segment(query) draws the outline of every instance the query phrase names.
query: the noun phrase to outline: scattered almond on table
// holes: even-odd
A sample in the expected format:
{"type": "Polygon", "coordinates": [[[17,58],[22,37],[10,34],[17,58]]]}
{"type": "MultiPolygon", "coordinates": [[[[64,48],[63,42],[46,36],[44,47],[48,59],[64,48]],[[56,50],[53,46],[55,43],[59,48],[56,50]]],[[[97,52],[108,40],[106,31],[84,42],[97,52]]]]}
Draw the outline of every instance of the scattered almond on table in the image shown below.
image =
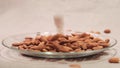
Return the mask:
{"type": "MultiPolygon", "coordinates": [[[[111,31],[110,29],[106,29],[105,28],[104,33],[108,34],[112,32],[111,31]]],[[[97,31],[92,31],[94,30],[90,31],[90,33],[99,34],[101,34],[101,32],[97,31]]]]}
{"type": "Polygon", "coordinates": [[[113,57],[108,60],[110,64],[111,63],[119,63],[120,59],[120,58],[114,57],[113,57]]]}
{"type": "Polygon", "coordinates": [[[111,31],[110,29],[106,29],[105,28],[104,33],[108,34],[112,32],[111,31]]]}
{"type": "Polygon", "coordinates": [[[70,64],[70,66],[69,64],[70,68],[80,68],[82,67],[78,64],[70,64]]]}

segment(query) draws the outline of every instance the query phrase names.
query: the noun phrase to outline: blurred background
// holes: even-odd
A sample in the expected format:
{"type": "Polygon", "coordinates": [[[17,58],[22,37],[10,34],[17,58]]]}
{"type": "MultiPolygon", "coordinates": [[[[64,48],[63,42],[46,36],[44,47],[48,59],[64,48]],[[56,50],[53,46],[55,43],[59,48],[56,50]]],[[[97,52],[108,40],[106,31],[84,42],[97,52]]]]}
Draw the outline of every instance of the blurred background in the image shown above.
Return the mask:
{"type": "MultiPolygon", "coordinates": [[[[119,33],[120,25],[120,0],[0,0],[0,36],[1,40],[6,37],[12,35],[24,33],[39,32],[43,32],[47,31],[51,32],[56,31],[55,24],[54,26],[53,16],[56,15],[62,15],[64,18],[64,30],[68,30],[70,29],[76,31],[84,31],[84,32],[93,30],[94,31],[99,31],[103,32],[105,28],[106,29],[111,29],[112,33],[110,34],[108,34],[116,39],[117,39],[118,43],[115,47],[119,50],[120,31],[119,33]]],[[[1,62],[0,63],[0,68],[15,68],[19,66],[21,67],[21,68],[26,66],[26,68],[36,68],[36,67],[40,68],[40,66],[36,64],[31,66],[28,64],[25,65],[21,63],[17,64],[12,62],[10,63],[3,61],[1,62]],[[5,64],[8,63],[8,65],[5,64]]],[[[110,68],[114,68],[114,65],[111,65],[105,61],[100,64],[99,63],[97,64],[92,65],[92,63],[90,66],[82,65],[86,68],[90,67],[94,68],[95,67],[94,65],[95,65],[101,68],[105,66],[110,68]],[[107,64],[104,64],[105,63],[107,64]],[[110,65],[107,65],[108,64],[110,65]]],[[[0,52],[3,54],[2,58],[3,57],[7,57],[6,56],[8,52],[2,52],[3,51],[8,49],[2,48],[0,52]],[[4,55],[3,53],[4,53],[6,54],[4,55]]],[[[64,66],[66,65],[61,65],[59,66],[55,65],[59,68],[68,68],[64,66]]],[[[120,56],[119,52],[118,54],[117,52],[117,56],[120,56]]],[[[57,68],[53,66],[52,66],[52,68],[57,68]]],[[[119,63],[118,65],[115,66],[119,66],[119,63]]],[[[49,68],[49,67],[50,66],[46,67],[49,68]]],[[[115,67],[118,68],[120,67],[115,67]]],[[[2,60],[1,58],[0,60],[2,60]]]]}
{"type": "Polygon", "coordinates": [[[28,32],[47,31],[55,31],[55,29],[53,21],[53,16],[57,14],[62,15],[64,16],[65,26],[65,30],[70,29],[80,31],[86,31],[95,30],[102,31],[106,28],[110,28],[115,31],[117,32],[118,26],[119,28],[120,14],[120,0],[0,0],[0,31],[2,36],[10,34],[10,35],[22,33],[28,32]],[[117,29],[112,29],[115,28],[117,29]]]}

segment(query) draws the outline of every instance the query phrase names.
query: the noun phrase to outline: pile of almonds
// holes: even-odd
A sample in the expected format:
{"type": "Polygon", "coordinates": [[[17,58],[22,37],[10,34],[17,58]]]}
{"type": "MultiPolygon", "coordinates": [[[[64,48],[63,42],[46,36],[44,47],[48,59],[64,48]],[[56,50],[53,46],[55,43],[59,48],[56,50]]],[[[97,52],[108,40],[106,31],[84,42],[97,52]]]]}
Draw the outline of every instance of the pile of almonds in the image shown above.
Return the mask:
{"type": "Polygon", "coordinates": [[[109,39],[103,40],[99,38],[95,37],[94,38],[91,34],[85,33],[71,33],[71,35],[58,34],[46,36],[41,35],[37,35],[35,38],[29,37],[25,37],[25,39],[24,40],[20,42],[16,42],[12,44],[12,46],[17,47],[19,49],[33,50],[43,52],[74,52],[72,51],[77,52],[92,50],[96,50],[104,48],[109,46],[109,41],[110,41],[109,39]]]}

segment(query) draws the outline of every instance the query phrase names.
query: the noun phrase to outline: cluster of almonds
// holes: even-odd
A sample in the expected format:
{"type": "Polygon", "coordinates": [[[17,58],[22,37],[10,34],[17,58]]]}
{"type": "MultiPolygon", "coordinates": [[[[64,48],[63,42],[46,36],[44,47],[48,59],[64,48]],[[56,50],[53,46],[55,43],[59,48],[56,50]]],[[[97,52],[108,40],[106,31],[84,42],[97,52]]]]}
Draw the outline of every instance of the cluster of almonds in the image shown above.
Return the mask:
{"type": "Polygon", "coordinates": [[[26,37],[25,40],[24,40],[21,42],[14,43],[11,45],[19,48],[17,49],[25,49],[38,51],[43,52],[73,52],[71,51],[78,52],[90,50],[95,50],[104,48],[109,46],[109,41],[110,41],[109,39],[103,40],[99,38],[95,37],[92,36],[92,35],[85,33],[80,33],[82,34],[78,33],[73,33],[70,35],[58,34],[46,36],[40,35],[38,35],[34,38],[30,37],[26,37]]]}

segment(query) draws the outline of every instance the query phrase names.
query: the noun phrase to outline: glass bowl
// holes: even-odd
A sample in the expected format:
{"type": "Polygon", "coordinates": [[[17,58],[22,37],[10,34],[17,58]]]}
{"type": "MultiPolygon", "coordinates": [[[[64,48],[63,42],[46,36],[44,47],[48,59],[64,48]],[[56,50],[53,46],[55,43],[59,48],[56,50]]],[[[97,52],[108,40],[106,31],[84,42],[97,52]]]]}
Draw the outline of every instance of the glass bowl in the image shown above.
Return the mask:
{"type": "MultiPolygon", "coordinates": [[[[70,58],[83,57],[92,55],[97,54],[106,50],[114,46],[117,42],[117,40],[111,37],[97,34],[95,34],[89,33],[95,37],[98,37],[104,40],[105,39],[109,38],[110,40],[110,46],[102,49],[89,51],[79,52],[64,52],[66,53],[62,52],[42,52],[31,50],[21,50],[17,48],[12,46],[12,43],[16,42],[20,42],[24,40],[24,38],[30,36],[31,37],[35,37],[37,33],[38,35],[39,33],[38,32],[34,33],[29,33],[16,35],[8,37],[2,40],[3,47],[4,46],[8,48],[16,51],[22,54],[24,54],[30,56],[38,57],[51,58],[70,58]]],[[[52,33],[49,32],[42,32],[44,33],[40,33],[42,35],[48,35],[52,33]]]]}

